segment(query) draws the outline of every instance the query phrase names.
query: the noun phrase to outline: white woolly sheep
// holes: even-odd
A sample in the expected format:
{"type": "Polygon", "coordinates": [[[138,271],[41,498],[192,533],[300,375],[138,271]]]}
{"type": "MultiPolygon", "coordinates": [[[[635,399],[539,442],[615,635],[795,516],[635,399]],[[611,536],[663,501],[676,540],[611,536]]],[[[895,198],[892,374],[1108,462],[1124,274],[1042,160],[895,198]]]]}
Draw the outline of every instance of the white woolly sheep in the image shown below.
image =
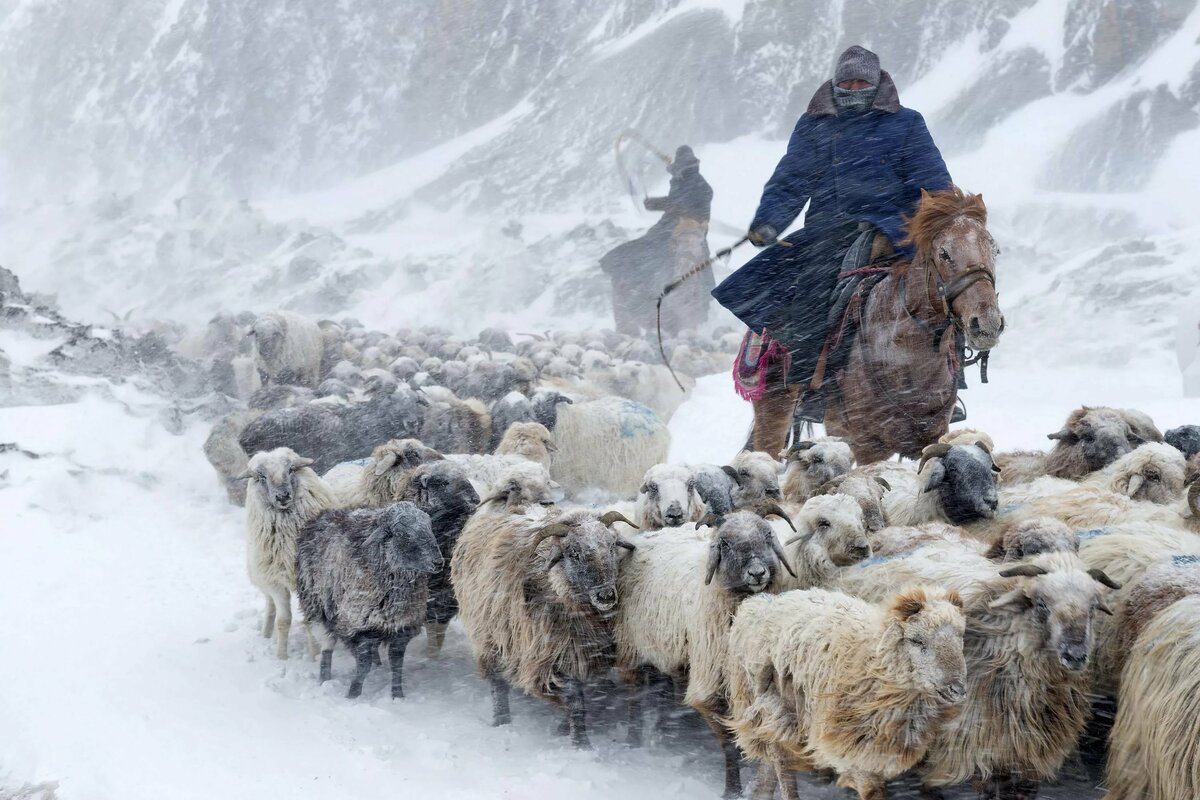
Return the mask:
{"type": "Polygon", "coordinates": [[[783,499],[792,503],[803,503],[818,493],[821,487],[833,480],[849,472],[853,463],[853,456],[849,445],[841,439],[830,437],[822,437],[815,440],[800,442],[789,449],[785,455],[786,469],[783,485],[783,499]]]}
{"type": "Polygon", "coordinates": [[[397,502],[378,508],[340,509],[324,512],[304,526],[299,535],[297,550],[297,591],[305,619],[321,648],[320,681],[331,679],[334,641],[346,642],[356,657],[356,671],[346,696],[354,698],[361,694],[363,683],[377,657],[379,645],[387,643],[392,675],[391,697],[403,698],[402,679],[403,658],[408,644],[422,629],[428,600],[428,576],[441,570],[443,561],[427,515],[410,502],[397,502]]]}
{"type": "Polygon", "coordinates": [[[462,467],[481,498],[480,514],[496,512],[512,514],[526,513],[526,509],[551,506],[562,499],[562,487],[551,479],[544,465],[530,461],[520,456],[504,455],[450,455],[447,460],[462,467]]]}
{"type": "Polygon", "coordinates": [[[937,737],[917,771],[926,789],[973,781],[980,792],[1016,792],[1002,796],[1035,797],[1041,780],[1052,778],[1074,748],[1090,714],[1088,663],[1092,653],[1094,612],[1109,612],[1099,587],[1120,587],[1102,571],[1092,568],[1070,552],[1046,553],[1015,565],[996,565],[982,556],[934,546],[889,558],[874,559],[842,572],[838,588],[869,600],[882,600],[891,587],[925,582],[959,592],[968,622],[964,648],[967,664],[967,695],[960,712],[937,737]]]}
{"type": "Polygon", "coordinates": [[[697,490],[696,481],[690,468],[682,465],[657,464],[646,471],[638,493],[635,519],[639,527],[645,531],[678,526],[688,522],[698,522],[705,516],[706,508],[697,490]]]}
{"type": "Polygon", "coordinates": [[[1106,800],[1171,800],[1200,797],[1200,596],[1188,596],[1165,608],[1147,625],[1131,649],[1121,683],[1121,695],[1115,722],[1110,736],[1106,800]]]}
{"type": "Polygon", "coordinates": [[[889,523],[896,525],[915,525],[927,522],[946,522],[958,525],[993,517],[999,504],[996,476],[998,470],[986,448],[977,444],[969,445],[934,444],[924,449],[918,468],[919,485],[915,493],[898,489],[888,492],[884,498],[884,510],[889,523]]]}
{"type": "Polygon", "coordinates": [[[480,401],[473,399],[461,400],[451,397],[432,403],[426,411],[418,439],[442,453],[484,453],[490,449],[491,433],[491,417],[486,407],[480,401]]]}
{"type": "Polygon", "coordinates": [[[266,382],[296,384],[314,388],[318,385],[321,375],[321,361],[324,348],[324,339],[320,328],[311,320],[299,314],[288,311],[272,311],[260,315],[249,330],[254,339],[256,363],[266,382]]]}
{"type": "Polygon", "coordinates": [[[742,604],[728,634],[730,702],[728,724],[743,752],[760,763],[756,797],[767,797],[778,781],[786,798],[796,797],[793,772],[836,771],[839,786],[856,790],[861,799],[882,800],[886,781],[917,765],[963,698],[966,673],[963,645],[965,623],[959,597],[935,586],[909,587],[880,606],[847,595],[818,589],[750,598],[742,604]]]}
{"type": "Polygon", "coordinates": [[[495,450],[495,455],[506,455],[519,456],[544,465],[549,463],[551,456],[557,449],[550,431],[543,425],[537,422],[516,422],[507,429],[495,450]]]}
{"type": "Polygon", "coordinates": [[[670,435],[665,425],[649,408],[622,398],[606,397],[599,399],[558,406],[557,424],[551,429],[558,452],[551,455],[550,474],[568,490],[577,492],[591,487],[629,496],[635,494],[646,471],[652,466],[666,461],[670,444],[670,435]]]}
{"type": "Polygon", "coordinates": [[[397,491],[406,473],[422,464],[444,458],[440,453],[423,445],[418,439],[393,439],[375,448],[369,458],[339,464],[324,474],[323,479],[334,493],[340,507],[385,505],[398,499],[397,491]]]}
{"type": "Polygon", "coordinates": [[[1147,570],[1131,585],[1127,585],[1116,607],[1113,621],[1115,632],[1113,670],[1118,677],[1122,674],[1128,654],[1132,652],[1143,630],[1161,611],[1184,597],[1200,594],[1200,554],[1176,554],[1147,570]]]}
{"type": "Polygon", "coordinates": [[[832,480],[818,488],[815,494],[834,494],[852,497],[859,505],[863,512],[864,524],[868,532],[878,532],[888,525],[883,500],[887,492],[892,490],[891,484],[884,478],[877,475],[872,475],[864,469],[854,469],[849,472],[832,480]]]}
{"type": "MultiPolygon", "coordinates": [[[[1001,481],[1006,486],[1030,481],[1046,475],[1074,480],[1078,480],[1095,471],[1101,469],[1147,440],[1134,431],[1129,420],[1133,418],[1140,428],[1145,429],[1146,422],[1141,415],[1107,407],[1092,407],[1085,406],[1071,412],[1062,429],[1047,436],[1056,443],[1049,453],[1020,451],[996,454],[996,461],[1003,469],[1001,481]]],[[[1153,441],[1162,441],[1159,434],[1153,441]]]]}
{"type": "MultiPolygon", "coordinates": [[[[620,603],[617,616],[617,667],[626,683],[637,685],[648,666],[675,679],[676,685],[687,685],[684,702],[701,714],[717,735],[725,753],[726,797],[740,795],[739,754],[718,717],[726,712],[725,647],[730,622],[743,598],[772,587],[781,564],[788,569],[780,544],[769,524],[751,512],[736,512],[726,518],[711,518],[707,538],[698,538],[692,530],[675,528],[639,535],[637,548],[621,566],[618,577],[620,603]]],[[[631,699],[629,739],[634,746],[641,744],[640,698],[631,699]]]]}
{"type": "Polygon", "coordinates": [[[327,485],[310,467],[312,459],[302,458],[287,447],[258,453],[250,458],[242,478],[249,480],[246,504],[247,560],[250,580],[266,596],[266,615],[263,631],[264,637],[276,636],[276,656],[286,660],[291,617],[291,597],[296,588],[296,567],[297,539],[300,529],[319,514],[336,506],[336,499],[327,485]]]}
{"type": "Polygon", "coordinates": [[[786,537],[784,547],[795,576],[781,576],[780,580],[784,589],[805,589],[831,585],[843,569],[870,557],[871,551],[864,524],[861,508],[853,498],[842,495],[822,495],[812,498],[797,511],[791,512],[791,521],[795,531],[784,533],[777,524],[776,531],[786,537]]]}
{"type": "Polygon", "coordinates": [[[621,515],[598,516],[587,511],[537,519],[522,516],[474,515],[463,530],[452,556],[452,582],[459,605],[459,617],[473,647],[480,674],[493,684],[493,724],[509,724],[508,686],[512,686],[566,708],[569,732],[576,747],[588,747],[585,719],[585,684],[604,677],[615,662],[614,619],[618,602],[617,575],[621,553],[637,548],[619,537],[610,527],[621,515]]]}

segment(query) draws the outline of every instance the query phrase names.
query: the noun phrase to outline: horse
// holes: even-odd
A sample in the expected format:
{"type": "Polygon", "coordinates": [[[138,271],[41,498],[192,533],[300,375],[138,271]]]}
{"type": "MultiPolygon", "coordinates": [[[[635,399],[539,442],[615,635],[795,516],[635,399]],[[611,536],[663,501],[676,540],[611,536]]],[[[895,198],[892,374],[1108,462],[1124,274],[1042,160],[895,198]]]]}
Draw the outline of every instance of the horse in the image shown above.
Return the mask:
{"type": "MultiPolygon", "coordinates": [[[[906,220],[906,242],[915,245],[915,259],[897,261],[866,296],[843,372],[833,381],[827,381],[826,433],[846,439],[860,465],[883,460],[897,453],[908,458],[919,458],[923,449],[946,433],[957,396],[958,363],[956,337],[961,334],[970,348],[980,353],[995,348],[1005,327],[995,288],[995,258],[1000,253],[987,228],[987,210],[982,197],[953,188],[932,194],[922,190],[917,212],[906,220]]],[[[785,447],[801,385],[785,385],[784,366],[777,362],[766,369],[764,395],[754,403],[753,449],[777,454],[785,447]]]]}

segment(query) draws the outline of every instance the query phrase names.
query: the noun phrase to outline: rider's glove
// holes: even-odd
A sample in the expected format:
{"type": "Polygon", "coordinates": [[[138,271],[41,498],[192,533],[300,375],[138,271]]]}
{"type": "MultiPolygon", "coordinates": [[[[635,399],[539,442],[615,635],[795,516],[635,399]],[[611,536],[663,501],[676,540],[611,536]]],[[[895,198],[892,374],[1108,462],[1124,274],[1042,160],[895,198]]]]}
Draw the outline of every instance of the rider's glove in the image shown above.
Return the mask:
{"type": "Polygon", "coordinates": [[[748,240],[756,247],[763,247],[775,244],[777,240],[778,233],[774,226],[769,225],[763,225],[748,234],[748,240]]]}

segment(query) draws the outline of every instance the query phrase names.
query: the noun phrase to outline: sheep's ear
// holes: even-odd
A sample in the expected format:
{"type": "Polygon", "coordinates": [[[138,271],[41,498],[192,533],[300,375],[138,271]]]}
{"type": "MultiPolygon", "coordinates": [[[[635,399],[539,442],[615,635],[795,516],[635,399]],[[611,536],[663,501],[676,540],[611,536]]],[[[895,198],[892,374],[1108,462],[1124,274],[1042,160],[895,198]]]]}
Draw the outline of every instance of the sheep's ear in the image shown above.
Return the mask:
{"type": "Polygon", "coordinates": [[[992,600],[989,604],[989,608],[996,610],[1000,610],[1004,609],[1016,612],[1024,611],[1032,605],[1023,588],[1018,587],[992,600]]]}
{"type": "Polygon", "coordinates": [[[389,452],[382,457],[376,464],[373,471],[375,476],[381,476],[393,467],[396,463],[398,459],[397,453],[389,452]]]}
{"type": "Polygon", "coordinates": [[[1035,577],[1046,574],[1048,571],[1043,567],[1033,564],[1022,564],[1003,570],[999,573],[1000,577],[1035,577]]]}
{"type": "Polygon", "coordinates": [[[947,592],[947,601],[961,610],[964,608],[964,604],[960,595],[957,591],[951,590],[947,592]]]}
{"type": "Polygon", "coordinates": [[[874,481],[879,485],[886,491],[891,491],[892,487],[888,481],[882,477],[878,476],[875,476],[874,481]]]}
{"type": "Polygon", "coordinates": [[[301,457],[297,459],[295,463],[297,467],[308,467],[315,463],[315,459],[301,457]]]}
{"type": "Polygon", "coordinates": [[[1069,444],[1074,444],[1079,440],[1069,428],[1065,427],[1057,432],[1046,435],[1049,440],[1063,441],[1069,444]]]}
{"type": "Polygon", "coordinates": [[[419,477],[420,485],[424,488],[428,488],[430,477],[429,472],[423,472],[419,477]]]}
{"type": "Polygon", "coordinates": [[[1103,602],[1098,602],[1096,605],[1096,609],[1109,616],[1114,616],[1114,612],[1103,602]]]}
{"type": "Polygon", "coordinates": [[[736,485],[741,486],[741,479],[737,471],[734,467],[727,465],[722,465],[721,470],[733,480],[736,485]]]}
{"type": "Polygon", "coordinates": [[[898,595],[893,602],[890,610],[892,614],[902,621],[908,621],[923,610],[927,601],[927,597],[923,589],[915,588],[898,595]]]}
{"type": "Polygon", "coordinates": [[[1184,486],[1189,486],[1197,481],[1200,477],[1200,470],[1198,470],[1186,478],[1184,482],[1184,486]]]}
{"type": "Polygon", "coordinates": [[[938,488],[944,481],[946,471],[944,465],[939,461],[932,467],[927,481],[923,491],[928,492],[938,488]]]}
{"type": "Polygon", "coordinates": [[[993,543],[989,549],[985,552],[984,557],[990,560],[996,560],[1002,558],[1007,553],[1002,539],[999,539],[993,543]]]}
{"type": "Polygon", "coordinates": [[[1129,477],[1124,494],[1129,497],[1136,495],[1145,482],[1144,476],[1139,473],[1135,473],[1129,477]]]}
{"type": "Polygon", "coordinates": [[[553,454],[559,452],[559,448],[550,440],[544,440],[544,445],[549,453],[553,454]]]}
{"type": "Polygon", "coordinates": [[[723,523],[723,518],[714,514],[713,512],[709,511],[703,518],[695,523],[695,529],[698,530],[702,527],[706,526],[719,527],[723,523]]]}
{"type": "Polygon", "coordinates": [[[721,550],[718,539],[713,541],[710,545],[706,569],[705,585],[710,585],[721,560],[721,550]]]}
{"type": "Polygon", "coordinates": [[[1098,568],[1093,568],[1088,570],[1088,574],[1095,580],[1105,586],[1111,589],[1118,590],[1122,589],[1122,584],[1119,583],[1107,576],[1103,570],[1098,568]]]}
{"type": "Polygon", "coordinates": [[[644,483],[638,489],[639,494],[649,494],[649,489],[648,484],[644,483]]]}
{"type": "Polygon", "coordinates": [[[244,470],[235,476],[234,480],[247,480],[252,477],[252,473],[248,470],[244,470]]]}

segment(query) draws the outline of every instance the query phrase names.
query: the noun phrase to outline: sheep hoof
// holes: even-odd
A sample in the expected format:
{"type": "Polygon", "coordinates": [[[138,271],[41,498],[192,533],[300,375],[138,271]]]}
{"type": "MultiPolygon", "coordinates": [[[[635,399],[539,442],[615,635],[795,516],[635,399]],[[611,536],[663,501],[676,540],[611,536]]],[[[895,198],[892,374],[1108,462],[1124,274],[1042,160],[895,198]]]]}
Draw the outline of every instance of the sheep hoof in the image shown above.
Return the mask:
{"type": "Polygon", "coordinates": [[[362,683],[352,683],[348,691],[347,696],[348,699],[355,699],[361,696],[362,690],[362,683]]]}
{"type": "Polygon", "coordinates": [[[492,727],[499,727],[511,724],[511,714],[507,713],[495,714],[493,718],[492,727]]]}
{"type": "Polygon", "coordinates": [[[324,650],[321,654],[319,678],[320,683],[324,683],[332,679],[332,660],[333,650],[324,650]]]}
{"type": "Polygon", "coordinates": [[[444,640],[447,626],[444,624],[430,623],[426,625],[426,634],[427,638],[426,647],[426,653],[427,657],[433,659],[439,656],[444,644],[444,640]]]}
{"type": "Polygon", "coordinates": [[[555,729],[555,735],[564,737],[570,735],[570,725],[568,720],[561,719],[555,729]]]}
{"type": "Polygon", "coordinates": [[[586,734],[580,734],[572,737],[572,743],[576,750],[591,750],[592,746],[589,739],[586,734]]]}
{"type": "Polygon", "coordinates": [[[404,699],[405,695],[401,687],[393,687],[392,692],[392,699],[404,699]]]}
{"type": "Polygon", "coordinates": [[[627,746],[634,748],[641,748],[643,744],[642,730],[632,727],[629,730],[627,737],[627,746]]]}

